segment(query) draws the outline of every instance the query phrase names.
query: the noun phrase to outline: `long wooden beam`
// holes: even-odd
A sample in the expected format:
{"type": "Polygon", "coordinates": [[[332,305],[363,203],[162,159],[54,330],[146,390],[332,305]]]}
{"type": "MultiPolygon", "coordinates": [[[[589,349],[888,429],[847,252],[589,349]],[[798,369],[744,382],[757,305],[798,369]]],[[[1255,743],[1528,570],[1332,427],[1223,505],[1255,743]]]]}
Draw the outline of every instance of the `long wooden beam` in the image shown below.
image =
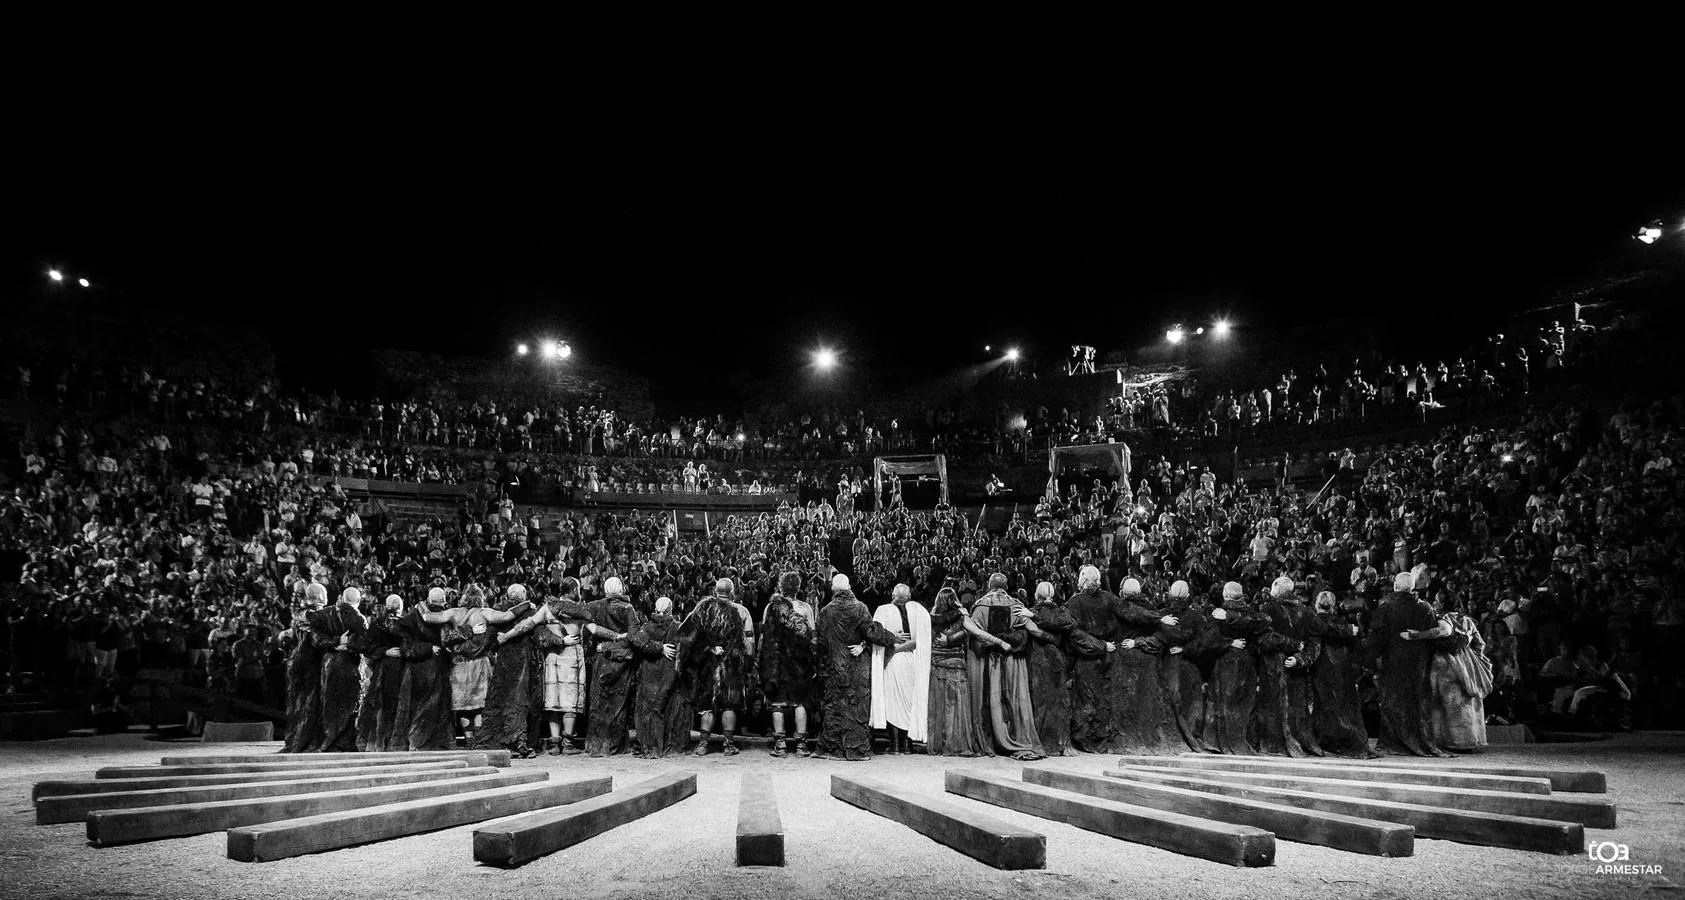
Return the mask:
{"type": "Polygon", "coordinates": [[[93,811],[213,803],[217,802],[423,783],[498,773],[496,768],[482,767],[451,770],[380,772],[373,774],[333,777],[309,777],[291,780],[60,796],[43,798],[36,806],[37,824],[59,824],[85,820],[93,811]]]}
{"type": "Polygon", "coordinates": [[[676,772],[646,780],[630,787],[600,796],[560,809],[544,810],[481,827],[473,833],[473,855],[477,862],[506,867],[516,866],[575,844],[669,806],[696,794],[696,776],[695,772],[676,772]]]}
{"type": "MultiPolygon", "coordinates": [[[[276,772],[301,770],[326,771],[355,767],[386,766],[407,766],[426,760],[397,758],[389,759],[371,759],[364,761],[336,760],[319,760],[311,763],[301,758],[267,763],[248,763],[166,766],[107,767],[96,770],[95,779],[117,779],[276,772]]],[[[491,764],[484,754],[469,754],[447,758],[463,762],[472,768],[491,764]]]]}
{"type": "MultiPolygon", "coordinates": [[[[1508,766],[1477,764],[1462,761],[1466,756],[1451,761],[1405,756],[1391,756],[1376,760],[1362,760],[1340,759],[1337,764],[1391,768],[1415,768],[1447,772],[1547,779],[1553,791],[1599,793],[1607,793],[1607,780],[1604,772],[1593,770],[1571,770],[1518,766],[1508,766]]],[[[1237,756],[1243,759],[1273,759],[1268,757],[1237,756]]],[[[1181,755],[1200,755],[1188,753],[1181,755]]]]}
{"type": "Polygon", "coordinates": [[[1294,774],[1312,777],[1327,777],[1395,783],[1492,790],[1507,790],[1521,793],[1550,794],[1550,784],[1547,779],[1430,771],[1407,768],[1364,767],[1305,762],[1297,759],[1277,758],[1251,758],[1206,754],[1174,757],[1138,755],[1124,756],[1118,760],[1121,766],[1149,766],[1178,769],[1232,771],[1271,774],[1294,774]]]}
{"type": "Polygon", "coordinates": [[[438,761],[398,765],[336,768],[331,770],[311,769],[286,769],[274,772],[138,778],[36,781],[31,798],[38,801],[44,797],[196,787],[227,784],[284,781],[307,778],[453,769],[461,771],[470,767],[462,760],[442,760],[438,761]]]}

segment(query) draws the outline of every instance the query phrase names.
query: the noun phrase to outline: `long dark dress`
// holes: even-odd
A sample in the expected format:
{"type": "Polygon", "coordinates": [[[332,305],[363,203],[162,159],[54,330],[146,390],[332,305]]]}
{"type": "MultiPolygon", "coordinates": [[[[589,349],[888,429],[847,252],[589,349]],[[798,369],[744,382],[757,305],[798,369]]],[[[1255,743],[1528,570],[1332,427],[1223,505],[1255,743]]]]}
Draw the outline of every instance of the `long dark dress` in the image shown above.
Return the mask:
{"type": "Polygon", "coordinates": [[[769,705],[793,705],[811,708],[815,686],[815,643],[814,623],[787,598],[775,593],[769,600],[764,612],[758,649],[760,684],[769,705]]]}
{"type": "MultiPolygon", "coordinates": [[[[1092,642],[1087,645],[1093,650],[1094,639],[1076,629],[1074,617],[1059,603],[1045,599],[1034,606],[1036,626],[1040,631],[1030,633],[1028,663],[1031,699],[1037,734],[1046,753],[1051,756],[1075,755],[1071,740],[1071,694],[1072,686],[1071,663],[1065,648],[1071,642],[1092,642]]],[[[1104,651],[1103,642],[1097,649],[1104,651]]]]}
{"type": "Polygon", "coordinates": [[[670,614],[658,613],[643,622],[629,637],[629,644],[639,658],[637,691],[633,714],[639,752],[645,757],[659,757],[683,753],[688,745],[693,712],[688,692],[680,689],[675,661],[664,658],[663,644],[679,644],[680,623],[670,614]]]}
{"type": "Polygon", "coordinates": [[[366,630],[366,624],[356,609],[337,604],[309,615],[311,639],[322,653],[321,702],[323,735],[316,749],[325,752],[346,752],[356,750],[356,719],[361,691],[360,654],[355,648],[366,630]],[[342,635],[350,634],[346,650],[338,650],[342,635]]]}
{"type": "Polygon", "coordinates": [[[1157,636],[1162,614],[1131,600],[1120,598],[1117,603],[1122,639],[1132,639],[1137,643],[1130,649],[1119,646],[1114,656],[1114,684],[1116,692],[1113,707],[1120,753],[1167,755],[1183,750],[1180,736],[1169,731],[1164,720],[1167,707],[1160,680],[1160,656],[1165,648],[1157,636]]]}
{"type": "Polygon", "coordinates": [[[1208,720],[1204,736],[1205,743],[1216,752],[1245,755],[1255,753],[1249,732],[1258,686],[1258,673],[1252,643],[1268,626],[1267,619],[1247,604],[1232,602],[1223,608],[1226,618],[1217,621],[1219,644],[1216,650],[1207,691],[1208,720]],[[1236,638],[1249,641],[1246,649],[1235,649],[1229,643],[1236,638]]]}
{"type": "Polygon", "coordinates": [[[1067,602],[1064,609],[1072,616],[1074,628],[1093,638],[1091,644],[1071,647],[1072,695],[1070,738],[1073,746],[1082,751],[1094,753],[1117,753],[1120,747],[1114,711],[1113,655],[1106,652],[1104,644],[1119,639],[1121,628],[1116,616],[1117,598],[1107,591],[1095,590],[1075,594],[1067,602]]]}
{"type": "Polygon", "coordinates": [[[405,663],[401,655],[402,638],[395,630],[396,617],[383,616],[371,622],[358,646],[369,667],[369,678],[357,716],[357,749],[366,752],[404,750],[406,742],[393,740],[405,663]],[[400,648],[400,656],[388,656],[386,650],[400,648]]]}
{"type": "Polygon", "coordinates": [[[744,641],[746,624],[736,605],[719,597],[711,597],[701,602],[680,626],[679,659],[689,687],[693,706],[699,712],[719,712],[742,709],[746,698],[749,662],[744,641]],[[723,655],[716,655],[711,651],[715,645],[723,649],[723,655]]]}
{"type": "Polygon", "coordinates": [[[976,723],[969,686],[967,655],[968,634],[959,620],[965,613],[955,607],[947,612],[932,612],[932,630],[933,642],[926,750],[929,755],[966,756],[990,755],[993,743],[983,741],[976,723]]]}
{"type": "Polygon", "coordinates": [[[505,611],[516,610],[514,620],[503,625],[501,631],[513,635],[500,645],[495,644],[491,652],[492,666],[481,724],[472,744],[477,749],[502,749],[531,743],[535,727],[535,699],[541,700],[541,691],[535,691],[536,663],[531,631],[525,630],[518,634],[511,630],[537,612],[527,600],[512,606],[506,599],[499,607],[505,611]]]}
{"type": "Polygon", "coordinates": [[[1018,600],[998,589],[978,598],[971,611],[972,620],[984,631],[1007,642],[1007,649],[973,638],[968,659],[969,686],[980,730],[986,733],[995,753],[1021,760],[1041,759],[1045,756],[1035,725],[1027,662],[1028,632],[1012,622],[1012,609],[1022,606],[1018,600]]]}
{"type": "Polygon", "coordinates": [[[406,662],[399,698],[399,715],[394,727],[394,743],[402,741],[408,750],[448,750],[454,747],[454,732],[451,707],[450,656],[443,653],[435,655],[432,649],[440,643],[440,629],[422,620],[422,606],[416,606],[405,612],[394,629],[403,637],[403,656],[406,662]]]}
{"type": "MultiPolygon", "coordinates": [[[[633,748],[630,734],[637,683],[638,658],[628,641],[599,641],[594,652],[588,704],[589,723],[585,745],[590,756],[604,756],[628,752],[633,748]]],[[[615,632],[630,634],[640,625],[642,619],[629,601],[623,597],[608,597],[591,602],[588,606],[592,623],[615,632]]]]}
{"type": "Polygon", "coordinates": [[[893,647],[897,642],[895,636],[872,620],[870,611],[850,590],[839,590],[818,614],[821,660],[825,678],[823,698],[823,722],[819,737],[819,751],[821,755],[853,761],[870,759],[871,665],[870,645],[893,647]],[[869,646],[858,657],[850,653],[849,646],[863,643],[869,646]]]}
{"type": "Polygon", "coordinates": [[[1438,623],[1430,605],[1409,592],[1393,592],[1381,603],[1372,618],[1368,645],[1378,660],[1377,688],[1379,692],[1382,745],[1393,751],[1422,756],[1443,756],[1448,755],[1435,746],[1428,735],[1425,707],[1429,665],[1432,649],[1427,640],[1402,640],[1399,633],[1431,631],[1438,623]]]}
{"type": "Polygon", "coordinates": [[[1298,682],[1297,691],[1292,683],[1299,677],[1299,670],[1314,661],[1316,645],[1298,637],[1303,619],[1315,617],[1297,597],[1275,599],[1264,605],[1262,611],[1269,621],[1269,629],[1259,636],[1254,644],[1258,661],[1258,692],[1254,709],[1255,740],[1259,753],[1297,758],[1311,755],[1313,751],[1302,743],[1296,725],[1302,728],[1308,717],[1308,707],[1295,713],[1295,695],[1309,703],[1303,679],[1298,682]],[[1289,657],[1296,661],[1291,670],[1284,665],[1289,657]]]}
{"type": "Polygon", "coordinates": [[[1161,625],[1156,634],[1164,644],[1165,652],[1160,658],[1160,682],[1166,713],[1161,726],[1166,734],[1178,734],[1188,750],[1207,751],[1212,749],[1202,738],[1207,719],[1204,668],[1221,643],[1216,622],[1209,617],[1203,603],[1170,608],[1170,613],[1178,618],[1177,626],[1161,625]],[[1181,647],[1181,653],[1170,653],[1172,647],[1181,647]]]}
{"type": "Polygon", "coordinates": [[[300,622],[295,628],[295,643],[287,663],[286,684],[287,732],[282,753],[310,752],[319,746],[323,731],[322,727],[320,690],[322,653],[311,639],[309,626],[300,622]]]}
{"type": "Polygon", "coordinates": [[[1375,755],[1369,748],[1357,688],[1358,672],[1352,653],[1357,639],[1352,632],[1353,623],[1343,612],[1323,615],[1322,651],[1312,668],[1312,687],[1314,695],[1313,725],[1319,746],[1327,753],[1354,758],[1368,758],[1375,755]]]}

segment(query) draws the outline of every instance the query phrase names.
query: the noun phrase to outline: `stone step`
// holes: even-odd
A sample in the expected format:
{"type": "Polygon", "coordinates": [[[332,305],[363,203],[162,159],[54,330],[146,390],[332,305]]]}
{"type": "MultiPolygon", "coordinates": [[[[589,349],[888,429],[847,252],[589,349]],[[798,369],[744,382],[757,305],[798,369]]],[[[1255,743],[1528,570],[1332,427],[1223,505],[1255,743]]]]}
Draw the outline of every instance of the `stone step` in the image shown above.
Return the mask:
{"type": "Polygon", "coordinates": [[[1582,825],[1536,818],[1480,813],[1388,801],[1328,795],[1308,791],[1268,788],[1203,780],[1194,773],[1170,773],[1145,767],[1104,773],[1110,777],[1161,784],[1379,820],[1412,825],[1418,838],[1443,839],[1469,844],[1558,853],[1581,853],[1585,848],[1582,825]]]}
{"type": "MultiPolygon", "coordinates": [[[[1595,793],[1607,793],[1607,781],[1605,773],[1593,770],[1569,770],[1532,767],[1473,764],[1455,760],[1442,760],[1417,757],[1393,756],[1378,760],[1340,760],[1337,765],[1389,768],[1406,768],[1458,773],[1529,778],[1543,778],[1548,780],[1553,791],[1595,793]]],[[[1269,760],[1273,757],[1237,756],[1231,758],[1269,760]]]]}
{"type": "Polygon", "coordinates": [[[1350,852],[1387,857],[1413,856],[1414,830],[1411,826],[1301,808],[1258,800],[1223,796],[1164,785],[1148,784],[1047,769],[1025,768],[1023,777],[1026,782],[1114,801],[1263,829],[1285,840],[1331,847],[1350,852]]]}
{"type": "Polygon", "coordinates": [[[1217,822],[1192,816],[1087,796],[981,772],[949,770],[945,774],[947,791],[1028,814],[1061,822],[1118,839],[1235,866],[1253,867],[1273,865],[1275,851],[1274,835],[1256,827],[1217,822]]]}
{"type": "Polygon", "coordinates": [[[513,867],[575,844],[674,804],[696,793],[696,776],[695,772],[675,772],[646,780],[630,787],[589,799],[562,809],[540,811],[481,827],[473,834],[473,855],[477,862],[504,867],[513,867]]]}
{"type": "Polygon", "coordinates": [[[470,767],[458,759],[392,766],[350,767],[329,770],[287,769],[275,772],[165,777],[45,781],[35,783],[31,799],[38,801],[45,797],[130,791],[138,791],[300,779],[417,771],[462,770],[470,767]]]}
{"type": "Polygon", "coordinates": [[[96,847],[219,831],[236,827],[434,797],[547,781],[547,772],[535,769],[521,769],[488,775],[422,783],[257,799],[93,812],[87,816],[87,837],[96,847]]]}
{"type": "Polygon", "coordinates": [[[927,796],[879,779],[831,775],[831,796],[896,822],[997,869],[1015,870],[1046,868],[1046,838],[1042,833],[1019,827],[944,798],[927,796]]]}
{"type": "Polygon", "coordinates": [[[610,792],[612,778],[605,776],[573,781],[550,781],[418,800],[232,828],[227,833],[227,857],[235,861],[264,862],[398,838],[571,804],[610,792]]]}
{"type": "Polygon", "coordinates": [[[93,811],[208,803],[420,783],[497,773],[494,767],[460,769],[443,769],[431,771],[381,771],[371,774],[331,777],[315,776],[290,780],[59,796],[42,798],[36,805],[37,824],[58,824],[85,820],[93,811]]]}
{"type": "Polygon", "coordinates": [[[771,780],[764,777],[745,774],[742,779],[736,837],[736,861],[738,866],[783,866],[785,862],[784,831],[778,806],[771,780]]]}
{"type": "Polygon", "coordinates": [[[1550,794],[1550,785],[1547,779],[1428,771],[1419,769],[1349,766],[1341,764],[1308,763],[1301,760],[1271,757],[1251,758],[1204,754],[1178,757],[1135,755],[1119,757],[1119,765],[1128,767],[1145,766],[1176,769],[1251,772],[1263,774],[1295,774],[1310,777],[1326,777],[1394,783],[1490,790],[1503,790],[1521,793],[1550,794]]]}

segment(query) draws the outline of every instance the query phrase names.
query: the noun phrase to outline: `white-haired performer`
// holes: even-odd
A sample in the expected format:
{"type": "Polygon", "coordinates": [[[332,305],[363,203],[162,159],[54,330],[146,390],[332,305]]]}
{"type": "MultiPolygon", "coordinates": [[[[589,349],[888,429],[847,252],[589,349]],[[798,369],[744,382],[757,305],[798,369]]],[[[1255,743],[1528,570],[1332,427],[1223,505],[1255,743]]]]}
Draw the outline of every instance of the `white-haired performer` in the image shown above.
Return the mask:
{"type": "Polygon", "coordinates": [[[402,598],[397,594],[390,594],[376,611],[359,648],[369,667],[369,677],[357,715],[357,749],[366,752],[406,750],[405,742],[394,742],[393,737],[404,668],[402,656],[402,639],[395,627],[404,610],[402,598]]]}
{"type": "Polygon", "coordinates": [[[360,611],[361,593],[357,588],[349,587],[342,592],[338,603],[310,614],[309,621],[311,639],[322,653],[321,670],[321,703],[323,736],[316,749],[325,752],[346,752],[356,750],[356,719],[361,687],[360,665],[361,657],[359,650],[368,626],[360,611]]]}
{"type": "Polygon", "coordinates": [[[637,695],[634,707],[633,721],[637,735],[635,754],[645,758],[658,758],[683,752],[688,745],[693,713],[689,694],[679,688],[676,663],[678,649],[680,624],[672,612],[674,602],[664,595],[656,600],[652,613],[629,638],[630,644],[639,657],[637,695]]]}
{"type": "Polygon", "coordinates": [[[447,596],[444,588],[434,587],[429,590],[425,603],[413,606],[401,616],[395,629],[403,638],[402,654],[406,663],[400,691],[398,718],[394,726],[393,743],[402,743],[407,750],[453,750],[454,736],[451,714],[450,658],[442,647],[440,629],[423,618],[425,612],[440,612],[446,608],[447,596]]]}
{"type": "Polygon", "coordinates": [[[326,586],[312,582],[305,587],[305,607],[295,610],[291,629],[293,645],[286,672],[287,730],[282,752],[289,753],[310,752],[318,747],[322,737],[322,726],[320,696],[321,670],[321,650],[311,638],[309,617],[327,604],[326,586]]]}
{"type": "Polygon", "coordinates": [[[1079,569],[1076,592],[1064,606],[1072,618],[1073,627],[1090,636],[1091,641],[1072,643],[1072,689],[1070,739],[1075,748],[1090,753],[1113,753],[1119,748],[1114,712],[1113,657],[1122,630],[1116,615],[1118,597],[1102,588],[1102,577],[1098,568],[1090,565],[1079,569]]]}
{"type": "Polygon", "coordinates": [[[1220,605],[1210,612],[1210,616],[1218,625],[1219,642],[1214,651],[1210,679],[1207,685],[1207,720],[1203,739],[1210,748],[1218,753],[1248,755],[1256,752],[1249,735],[1258,684],[1258,670],[1253,642],[1268,628],[1267,619],[1249,603],[1241,584],[1229,581],[1223,587],[1220,605]]]}
{"type": "Polygon", "coordinates": [[[1036,586],[1035,605],[1022,616],[1024,627],[1030,634],[1028,663],[1032,703],[1037,733],[1045,753],[1051,756],[1075,756],[1076,752],[1071,743],[1071,699],[1072,687],[1071,666],[1066,647],[1083,647],[1103,658],[1105,652],[1104,643],[1075,628],[1073,617],[1060,601],[1054,583],[1043,581],[1036,586]]]}
{"type": "Polygon", "coordinates": [[[592,633],[596,636],[589,696],[590,717],[585,748],[590,756],[604,756],[630,752],[632,748],[633,708],[636,694],[638,661],[628,637],[642,624],[642,618],[630,601],[621,577],[612,576],[604,580],[604,597],[587,604],[592,633]]]}
{"type": "Polygon", "coordinates": [[[1379,755],[1370,750],[1357,688],[1358,675],[1356,654],[1359,630],[1354,614],[1342,609],[1332,592],[1324,591],[1316,597],[1316,613],[1323,623],[1323,649],[1312,670],[1314,700],[1313,723],[1319,746],[1328,754],[1357,758],[1372,758],[1379,755]]]}
{"type": "Polygon", "coordinates": [[[929,701],[930,655],[932,644],[929,612],[913,599],[909,585],[897,583],[892,590],[891,602],[878,607],[872,619],[897,637],[899,642],[890,647],[874,646],[872,654],[872,684],[871,727],[887,729],[887,753],[910,753],[909,742],[925,743],[927,736],[929,701]]]}
{"type": "Polygon", "coordinates": [[[1157,634],[1160,626],[1176,626],[1180,619],[1148,607],[1141,584],[1133,577],[1123,583],[1117,607],[1117,616],[1122,628],[1114,657],[1114,683],[1119,705],[1114,708],[1114,721],[1118,729],[1120,752],[1134,754],[1171,754],[1183,750],[1180,734],[1169,734],[1162,721],[1167,706],[1160,679],[1159,657],[1167,648],[1157,634]]]}
{"type": "Polygon", "coordinates": [[[1428,735],[1426,696],[1432,640],[1450,634],[1450,627],[1437,618],[1431,606],[1415,594],[1415,577],[1404,571],[1396,576],[1393,590],[1375,610],[1370,623],[1369,649],[1378,659],[1377,682],[1381,724],[1380,742],[1390,751],[1414,755],[1442,757],[1451,755],[1435,745],[1428,735]]]}
{"type": "Polygon", "coordinates": [[[1158,635],[1166,644],[1165,654],[1160,661],[1160,678],[1168,713],[1167,719],[1174,722],[1177,732],[1189,751],[1208,751],[1212,749],[1202,738],[1206,720],[1205,679],[1202,669],[1221,642],[1216,623],[1209,618],[1206,605],[1193,597],[1186,581],[1178,580],[1171,585],[1164,612],[1177,618],[1178,626],[1161,626],[1158,635]]]}
{"type": "Polygon", "coordinates": [[[1254,710],[1258,749],[1263,754],[1296,757],[1322,755],[1309,728],[1309,690],[1305,678],[1320,649],[1320,626],[1297,592],[1295,582],[1283,575],[1272,583],[1269,600],[1262,609],[1271,626],[1257,641],[1259,661],[1259,687],[1254,710]]]}

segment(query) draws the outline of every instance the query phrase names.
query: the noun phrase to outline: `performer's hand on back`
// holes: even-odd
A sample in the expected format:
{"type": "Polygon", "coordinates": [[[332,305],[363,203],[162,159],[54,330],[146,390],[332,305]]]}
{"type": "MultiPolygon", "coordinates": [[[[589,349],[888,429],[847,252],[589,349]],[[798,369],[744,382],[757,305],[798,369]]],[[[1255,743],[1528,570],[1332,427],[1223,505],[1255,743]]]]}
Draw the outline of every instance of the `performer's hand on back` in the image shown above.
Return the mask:
{"type": "Polygon", "coordinates": [[[1297,656],[1289,656],[1284,659],[1284,667],[1291,668],[1297,664],[1297,656]]]}
{"type": "Polygon", "coordinates": [[[715,646],[710,649],[717,656],[723,656],[724,652],[725,652],[722,646],[715,646]]]}
{"type": "Polygon", "coordinates": [[[394,658],[401,656],[401,651],[396,647],[386,649],[385,656],[394,658]]]}
{"type": "Polygon", "coordinates": [[[1231,640],[1230,645],[1233,649],[1245,649],[1247,645],[1247,640],[1238,638],[1231,640]]]}
{"type": "Polygon", "coordinates": [[[664,657],[669,660],[675,659],[677,654],[677,648],[675,644],[663,644],[662,650],[664,657]]]}
{"type": "Polygon", "coordinates": [[[861,655],[864,649],[864,644],[856,644],[852,645],[849,645],[849,651],[852,656],[857,657],[861,655]]]}
{"type": "Polygon", "coordinates": [[[1401,631],[1399,634],[1400,639],[1407,641],[1413,640],[1409,631],[1401,631]]]}
{"type": "Polygon", "coordinates": [[[1161,617],[1160,622],[1165,625],[1170,626],[1176,626],[1179,621],[1178,617],[1171,615],[1168,615],[1161,617]]]}
{"type": "Polygon", "coordinates": [[[1105,646],[1108,653],[1115,652],[1117,648],[1116,642],[1106,642],[1105,646]]]}
{"type": "Polygon", "coordinates": [[[1133,649],[1136,645],[1136,641],[1133,639],[1125,639],[1118,644],[1121,648],[1126,650],[1133,649]]]}
{"type": "Polygon", "coordinates": [[[1183,652],[1184,648],[1181,646],[1171,646],[1168,652],[1172,655],[1179,655],[1183,652]]]}
{"type": "Polygon", "coordinates": [[[1217,608],[1211,611],[1211,617],[1219,621],[1223,621],[1227,619],[1227,612],[1222,608],[1217,608]]]}

